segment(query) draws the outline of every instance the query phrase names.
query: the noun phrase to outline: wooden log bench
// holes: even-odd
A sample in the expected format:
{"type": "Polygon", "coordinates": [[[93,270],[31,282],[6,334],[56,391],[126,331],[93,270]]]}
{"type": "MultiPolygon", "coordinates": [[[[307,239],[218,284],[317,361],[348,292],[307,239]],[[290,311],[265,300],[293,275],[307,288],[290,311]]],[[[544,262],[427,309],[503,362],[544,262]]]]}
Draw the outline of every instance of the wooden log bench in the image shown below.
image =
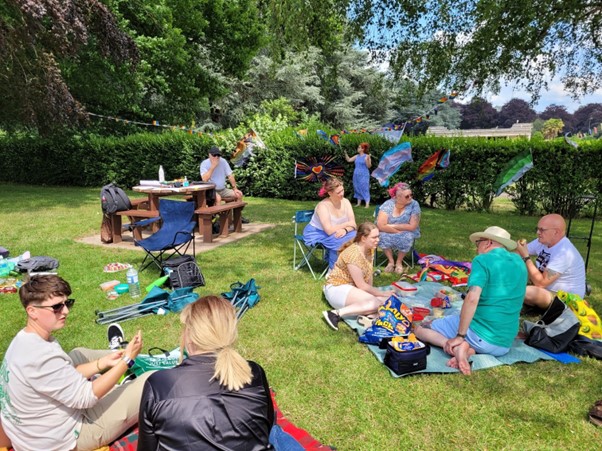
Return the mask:
{"type": "MultiPolygon", "coordinates": [[[[122,242],[122,217],[125,216],[129,217],[130,224],[145,219],[155,218],[159,216],[159,212],[141,209],[134,209],[130,210],[126,210],[117,212],[111,216],[111,224],[113,239],[113,243],[117,243],[122,242]]],[[[132,231],[135,240],[142,240],[141,228],[137,227],[133,227],[132,231]]]]}
{"type": "Polygon", "coordinates": [[[242,232],[242,210],[248,203],[241,201],[235,201],[209,207],[203,207],[195,210],[198,220],[199,231],[203,236],[203,242],[207,243],[211,243],[213,239],[212,219],[215,214],[219,215],[219,236],[228,237],[230,225],[232,224],[234,232],[242,232]]]}

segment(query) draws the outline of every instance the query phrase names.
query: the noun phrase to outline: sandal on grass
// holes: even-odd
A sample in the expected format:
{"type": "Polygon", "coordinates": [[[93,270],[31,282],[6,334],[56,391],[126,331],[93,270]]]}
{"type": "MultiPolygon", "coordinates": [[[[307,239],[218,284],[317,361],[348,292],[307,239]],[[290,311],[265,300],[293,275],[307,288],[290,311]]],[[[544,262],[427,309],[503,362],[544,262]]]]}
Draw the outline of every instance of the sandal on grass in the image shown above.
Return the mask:
{"type": "Polygon", "coordinates": [[[598,400],[590,410],[589,413],[589,418],[590,422],[599,427],[602,426],[602,400],[598,400]]]}
{"type": "Polygon", "coordinates": [[[395,266],[393,264],[389,264],[385,267],[384,272],[389,273],[393,273],[395,269],[395,266]]]}
{"type": "Polygon", "coordinates": [[[367,316],[361,315],[357,317],[357,321],[359,325],[365,328],[371,327],[373,323],[374,319],[367,316]]]}

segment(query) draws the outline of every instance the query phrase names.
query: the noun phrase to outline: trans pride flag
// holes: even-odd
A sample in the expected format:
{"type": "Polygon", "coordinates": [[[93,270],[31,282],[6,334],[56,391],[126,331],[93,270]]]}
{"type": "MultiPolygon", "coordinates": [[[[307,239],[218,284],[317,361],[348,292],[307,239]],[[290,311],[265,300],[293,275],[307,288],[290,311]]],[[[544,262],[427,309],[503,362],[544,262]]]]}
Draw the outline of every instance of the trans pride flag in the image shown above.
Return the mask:
{"type": "Polygon", "coordinates": [[[378,166],[371,174],[371,176],[378,180],[381,186],[385,187],[389,187],[389,178],[393,176],[399,169],[404,162],[412,162],[411,145],[409,142],[403,142],[386,151],[381,158],[378,166]]]}

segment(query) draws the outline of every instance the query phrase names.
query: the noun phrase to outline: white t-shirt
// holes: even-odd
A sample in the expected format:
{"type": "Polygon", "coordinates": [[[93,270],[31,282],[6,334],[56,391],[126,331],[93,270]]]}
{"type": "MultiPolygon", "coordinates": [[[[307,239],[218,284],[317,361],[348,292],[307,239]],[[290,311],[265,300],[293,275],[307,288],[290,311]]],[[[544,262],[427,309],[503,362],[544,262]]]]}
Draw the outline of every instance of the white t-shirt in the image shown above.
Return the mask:
{"type": "Polygon", "coordinates": [[[546,287],[550,291],[556,292],[560,290],[579,295],[582,298],[585,294],[585,267],[583,259],[578,251],[567,237],[563,237],[558,243],[551,247],[546,246],[542,244],[536,239],[528,244],[528,250],[530,255],[536,255],[535,265],[542,273],[546,268],[560,274],[559,278],[551,284],[546,287]]]}
{"type": "Polygon", "coordinates": [[[12,341],[5,354],[0,371],[0,404],[3,428],[9,437],[15,450],[19,451],[30,450],[63,451],[74,449],[81,427],[84,409],[94,406],[99,401],[92,391],[92,383],[76,370],[71,359],[62,349],[56,340],[46,341],[38,335],[21,330],[12,341]]]}
{"type": "MultiPolygon", "coordinates": [[[[214,170],[208,182],[214,183],[216,186],[216,191],[222,191],[225,187],[226,178],[232,174],[232,170],[227,161],[222,157],[219,158],[219,163],[214,170]]],[[[200,167],[200,171],[201,177],[210,170],[211,164],[210,159],[206,159],[201,163],[200,167]]]]}

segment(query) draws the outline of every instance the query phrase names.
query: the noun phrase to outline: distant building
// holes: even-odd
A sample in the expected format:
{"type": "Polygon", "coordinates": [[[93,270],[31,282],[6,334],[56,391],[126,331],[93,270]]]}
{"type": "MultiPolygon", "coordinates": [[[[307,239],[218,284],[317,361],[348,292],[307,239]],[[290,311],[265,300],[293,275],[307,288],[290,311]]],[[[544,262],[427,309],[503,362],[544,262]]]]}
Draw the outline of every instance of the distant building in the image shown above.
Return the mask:
{"type": "Polygon", "coordinates": [[[427,135],[435,136],[456,137],[477,137],[500,138],[507,138],[526,137],[530,139],[533,127],[533,123],[515,123],[509,128],[477,129],[472,129],[462,130],[458,129],[454,130],[450,130],[443,126],[431,126],[427,131],[427,135]]]}

